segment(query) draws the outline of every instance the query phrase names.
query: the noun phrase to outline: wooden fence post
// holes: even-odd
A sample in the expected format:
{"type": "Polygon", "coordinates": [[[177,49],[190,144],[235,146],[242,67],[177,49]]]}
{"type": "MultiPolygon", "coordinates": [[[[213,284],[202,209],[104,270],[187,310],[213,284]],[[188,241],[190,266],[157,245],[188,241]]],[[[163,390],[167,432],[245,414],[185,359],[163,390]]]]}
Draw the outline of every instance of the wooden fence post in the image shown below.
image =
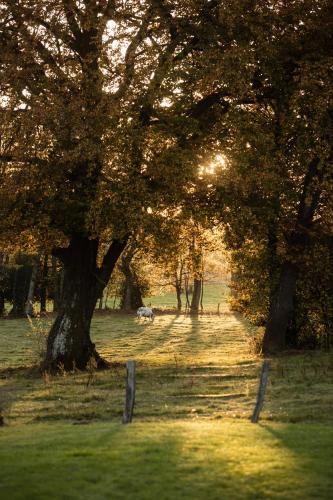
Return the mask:
{"type": "Polygon", "coordinates": [[[135,386],[136,382],[135,377],[135,370],[136,364],[134,360],[130,360],[126,362],[127,373],[126,388],[125,405],[122,423],[126,424],[132,422],[133,412],[135,400],[135,386]]]}
{"type": "Polygon", "coordinates": [[[256,404],[251,420],[252,423],[257,423],[259,419],[260,413],[263,405],[265,393],[267,382],[268,377],[269,365],[268,361],[264,361],[263,363],[259,387],[256,404]]]}

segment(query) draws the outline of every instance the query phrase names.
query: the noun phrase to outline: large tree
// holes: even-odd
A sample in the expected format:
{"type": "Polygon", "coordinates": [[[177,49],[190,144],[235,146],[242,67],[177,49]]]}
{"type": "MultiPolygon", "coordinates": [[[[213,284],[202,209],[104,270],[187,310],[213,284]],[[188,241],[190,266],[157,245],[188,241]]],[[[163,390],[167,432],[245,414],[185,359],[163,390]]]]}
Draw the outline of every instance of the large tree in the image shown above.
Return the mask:
{"type": "Polygon", "coordinates": [[[18,1],[4,0],[0,5],[1,149],[1,214],[3,239],[21,242],[28,238],[38,246],[49,248],[63,262],[64,274],[62,303],[49,335],[45,367],[53,370],[61,363],[66,368],[84,368],[92,356],[102,364],[89,333],[93,310],[130,235],[149,220],[149,208],[166,213],[179,205],[179,200],[188,193],[199,161],[207,147],[218,106],[226,108],[227,104],[214,85],[206,85],[202,71],[203,47],[211,43],[212,35],[209,26],[219,2],[191,1],[168,2],[163,0],[126,1],[108,0],[60,0],[18,1]]]}
{"type": "MultiPolygon", "coordinates": [[[[303,272],[316,276],[316,282],[323,282],[322,267],[314,262],[310,274],[308,260],[315,248],[322,247],[324,255],[328,255],[332,228],[329,222],[332,204],[332,141],[333,137],[332,90],[332,4],[330,0],[318,2],[300,0],[292,2],[253,1],[251,13],[245,14],[234,27],[235,37],[247,37],[248,48],[238,54],[236,67],[242,64],[250,71],[248,82],[243,82],[243,96],[233,94],[232,108],[227,118],[228,136],[224,142],[231,168],[226,170],[220,191],[228,245],[233,251],[233,260],[238,276],[239,297],[244,309],[266,325],[263,347],[266,353],[277,351],[289,345],[297,345],[298,323],[297,311],[307,309],[301,303],[308,294],[301,286],[309,288],[304,279],[303,272]]],[[[313,297],[311,302],[316,303],[317,298],[313,297]]]]}

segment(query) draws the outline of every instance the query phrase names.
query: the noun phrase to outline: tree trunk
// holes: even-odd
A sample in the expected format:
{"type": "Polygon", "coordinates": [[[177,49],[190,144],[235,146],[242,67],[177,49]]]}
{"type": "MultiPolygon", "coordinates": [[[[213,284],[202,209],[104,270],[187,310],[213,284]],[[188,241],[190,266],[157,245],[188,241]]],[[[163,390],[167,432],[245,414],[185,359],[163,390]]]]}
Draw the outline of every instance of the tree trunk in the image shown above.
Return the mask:
{"type": "Polygon", "coordinates": [[[181,285],[178,280],[175,283],[176,294],[177,300],[177,311],[179,311],[180,312],[182,308],[182,302],[181,297],[182,289],[181,285]]]}
{"type": "Polygon", "coordinates": [[[0,316],[1,318],[4,314],[5,310],[5,295],[3,291],[1,289],[0,291],[0,316]]]}
{"type": "Polygon", "coordinates": [[[62,291],[64,278],[64,274],[63,265],[59,270],[58,259],[54,256],[52,256],[51,266],[52,270],[52,288],[53,308],[53,312],[57,312],[59,310],[61,303],[62,291]]]}
{"type": "Polygon", "coordinates": [[[97,267],[98,239],[90,239],[83,237],[73,237],[67,249],[57,249],[53,252],[61,259],[64,265],[64,278],[61,304],[56,318],[48,336],[46,357],[43,368],[54,371],[63,366],[66,370],[75,368],[85,369],[88,362],[92,357],[96,360],[98,368],[107,365],[99,356],[90,338],[90,325],[97,300],[106,285],[125,244],[115,240],[104,258],[101,269],[97,267]]]}
{"type": "Polygon", "coordinates": [[[48,255],[45,255],[44,258],[43,262],[42,275],[40,291],[40,311],[41,313],[45,313],[47,308],[47,295],[48,267],[48,255]]]}
{"type": "Polygon", "coordinates": [[[5,310],[5,271],[4,267],[5,263],[5,254],[4,252],[0,252],[0,317],[4,316],[5,310]]]}
{"type": "Polygon", "coordinates": [[[296,265],[291,262],[285,262],[282,267],[279,285],[276,293],[271,302],[269,318],[266,328],[263,345],[263,351],[266,353],[276,352],[284,349],[286,344],[286,334],[293,318],[294,304],[294,297],[296,288],[297,274],[297,270],[296,265]]]}
{"type": "Polygon", "coordinates": [[[13,318],[22,318],[26,317],[25,310],[25,306],[27,299],[29,287],[30,278],[32,270],[31,266],[27,265],[23,265],[16,268],[14,272],[13,280],[12,299],[12,308],[10,311],[9,316],[13,318]]]}
{"type": "Polygon", "coordinates": [[[24,311],[26,316],[34,316],[33,304],[37,279],[40,261],[40,260],[39,256],[37,256],[34,263],[32,267],[31,275],[29,284],[29,288],[26,302],[24,311]]]}
{"type": "Polygon", "coordinates": [[[194,314],[198,314],[200,305],[201,292],[202,288],[202,279],[200,278],[195,278],[194,281],[193,293],[192,297],[191,306],[191,313],[194,314]]]}
{"type": "Polygon", "coordinates": [[[125,280],[122,292],[121,302],[120,309],[124,311],[129,312],[135,310],[140,307],[144,306],[140,287],[137,277],[131,268],[131,264],[134,253],[133,249],[131,248],[121,257],[121,263],[120,268],[122,273],[124,274],[125,280]]]}
{"type": "Polygon", "coordinates": [[[174,284],[176,292],[177,302],[177,312],[181,312],[182,307],[182,303],[181,296],[182,292],[183,272],[184,264],[182,260],[180,260],[179,267],[179,275],[178,273],[178,269],[175,269],[174,276],[174,284]]]}
{"type": "Polygon", "coordinates": [[[101,310],[99,311],[103,310],[103,293],[102,293],[99,298],[98,301],[98,310],[101,310]]]}
{"type": "MultiPolygon", "coordinates": [[[[287,240],[287,253],[288,257],[282,265],[277,290],[271,300],[269,316],[265,332],[263,343],[263,352],[266,354],[272,353],[285,349],[288,331],[294,321],[294,299],[296,290],[298,269],[297,261],[304,251],[309,242],[309,231],[319,203],[322,188],[321,184],[324,173],[324,167],[319,170],[320,162],[320,158],[314,158],[310,163],[307,173],[304,179],[303,189],[300,200],[295,228],[287,240]]],[[[290,338],[291,344],[296,344],[295,332],[290,338]]]]}
{"type": "Polygon", "coordinates": [[[63,293],[64,283],[64,279],[65,271],[63,267],[62,267],[58,273],[57,272],[56,286],[53,311],[56,312],[59,310],[61,305],[63,293]]]}
{"type": "Polygon", "coordinates": [[[131,280],[130,280],[128,274],[125,278],[124,288],[121,300],[121,307],[120,305],[121,310],[125,311],[126,312],[130,312],[132,309],[132,302],[133,288],[131,280]]]}
{"type": "Polygon", "coordinates": [[[231,297],[235,299],[237,299],[239,288],[239,273],[236,271],[232,269],[231,271],[230,282],[230,287],[231,297]]]}
{"type": "Polygon", "coordinates": [[[186,299],[185,312],[186,313],[190,307],[189,294],[189,280],[188,273],[185,273],[184,280],[185,295],[186,299]]]}

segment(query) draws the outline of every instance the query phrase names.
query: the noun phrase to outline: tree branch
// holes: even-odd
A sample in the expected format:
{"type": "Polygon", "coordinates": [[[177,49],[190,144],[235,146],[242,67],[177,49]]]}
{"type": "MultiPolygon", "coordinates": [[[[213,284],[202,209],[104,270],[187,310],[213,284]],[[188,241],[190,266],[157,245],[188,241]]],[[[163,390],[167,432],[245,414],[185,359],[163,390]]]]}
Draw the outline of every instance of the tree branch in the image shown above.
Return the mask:
{"type": "Polygon", "coordinates": [[[47,29],[57,40],[60,40],[71,49],[75,51],[75,41],[69,34],[64,31],[63,30],[60,25],[53,22],[53,24],[50,23],[38,16],[34,16],[31,20],[47,29]]]}
{"type": "Polygon", "coordinates": [[[153,4],[155,4],[159,13],[161,17],[167,24],[169,28],[169,32],[170,34],[171,40],[174,40],[178,35],[178,28],[176,23],[174,19],[171,14],[171,10],[169,6],[163,1],[165,0],[153,0],[153,4]]]}
{"type": "Polygon", "coordinates": [[[44,166],[48,164],[48,160],[44,160],[40,158],[36,157],[24,158],[18,158],[13,155],[7,154],[3,154],[5,155],[0,155],[0,162],[9,163],[21,163],[36,164],[42,166],[44,166]]]}
{"type": "Polygon", "coordinates": [[[140,27],[137,32],[133,37],[131,42],[128,47],[126,51],[125,58],[125,68],[123,80],[118,89],[112,96],[112,101],[119,101],[124,95],[126,91],[130,85],[134,76],[134,69],[136,57],[136,53],[137,49],[144,38],[147,34],[148,27],[152,12],[152,8],[149,8],[146,13],[142,20],[140,27]]]}
{"type": "Polygon", "coordinates": [[[200,117],[204,115],[210,108],[216,104],[223,104],[226,106],[230,105],[225,101],[225,97],[228,95],[224,92],[213,92],[203,98],[192,106],[192,108],[188,111],[187,116],[196,119],[200,119],[200,117]]]}
{"type": "Polygon", "coordinates": [[[51,254],[53,256],[57,258],[62,262],[65,263],[68,259],[69,251],[68,247],[56,247],[52,249],[51,254]]]}
{"type": "Polygon", "coordinates": [[[53,19],[51,23],[44,19],[36,12],[22,5],[16,5],[15,9],[20,11],[23,18],[28,21],[32,21],[35,24],[42,26],[48,30],[54,37],[63,41],[69,48],[74,49],[74,39],[67,33],[63,29],[59,23],[56,23],[53,19]]]}
{"type": "Polygon", "coordinates": [[[324,167],[322,166],[321,170],[319,170],[320,164],[320,159],[317,157],[312,160],[310,164],[304,180],[302,193],[299,207],[298,211],[297,224],[302,227],[308,227],[312,220],[319,203],[320,198],[322,190],[322,185],[321,185],[324,173],[324,167]],[[314,188],[312,192],[309,192],[311,188],[314,181],[315,177],[317,177],[318,183],[314,188]]]}
{"type": "Polygon", "coordinates": [[[116,9],[115,1],[113,0],[108,0],[105,8],[103,14],[103,16],[106,21],[106,22],[111,19],[114,16],[116,9]]]}
{"type": "Polygon", "coordinates": [[[51,67],[61,80],[65,81],[69,81],[67,77],[62,70],[58,65],[55,59],[50,51],[41,41],[36,39],[28,30],[25,24],[28,18],[33,19],[33,14],[23,9],[22,10],[20,5],[15,5],[10,7],[12,14],[17,26],[16,27],[17,30],[28,43],[35,48],[38,54],[44,63],[51,67]]]}
{"type": "Polygon", "coordinates": [[[121,254],[125,248],[128,240],[128,236],[121,240],[114,239],[103,259],[102,265],[98,270],[97,277],[98,279],[97,294],[100,294],[107,284],[114,268],[121,254]]]}
{"type": "Polygon", "coordinates": [[[76,40],[82,35],[79,25],[75,17],[75,9],[74,4],[72,0],[62,0],[62,4],[64,9],[65,14],[68,25],[73,35],[76,40]]]}

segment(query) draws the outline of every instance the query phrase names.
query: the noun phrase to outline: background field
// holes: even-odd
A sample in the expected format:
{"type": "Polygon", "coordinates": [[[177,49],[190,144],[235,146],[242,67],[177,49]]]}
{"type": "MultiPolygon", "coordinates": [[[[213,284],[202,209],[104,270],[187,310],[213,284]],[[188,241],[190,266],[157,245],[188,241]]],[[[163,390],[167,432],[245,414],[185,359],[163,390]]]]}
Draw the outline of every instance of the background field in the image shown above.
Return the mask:
{"type": "Polygon", "coordinates": [[[332,385],[333,355],[325,352],[290,354],[270,360],[269,382],[261,423],[257,426],[248,422],[254,407],[262,360],[249,350],[254,330],[243,318],[230,312],[224,299],[222,314],[206,314],[195,317],[165,313],[158,314],[153,322],[138,320],[133,315],[109,314],[95,315],[91,333],[100,353],[112,363],[112,369],[104,372],[75,373],[44,377],[28,366],[37,361],[38,351],[35,335],[26,336],[30,326],[23,320],[5,320],[0,323],[1,389],[0,404],[7,424],[0,432],[0,498],[137,498],[141,499],[216,498],[331,498],[333,483],[331,472],[333,457],[333,390],[332,385]],[[123,408],[125,372],[124,364],[127,359],[137,359],[137,392],[134,423],[127,427],[120,424],[123,408]],[[54,488],[61,477],[61,488],[54,488]]]}

